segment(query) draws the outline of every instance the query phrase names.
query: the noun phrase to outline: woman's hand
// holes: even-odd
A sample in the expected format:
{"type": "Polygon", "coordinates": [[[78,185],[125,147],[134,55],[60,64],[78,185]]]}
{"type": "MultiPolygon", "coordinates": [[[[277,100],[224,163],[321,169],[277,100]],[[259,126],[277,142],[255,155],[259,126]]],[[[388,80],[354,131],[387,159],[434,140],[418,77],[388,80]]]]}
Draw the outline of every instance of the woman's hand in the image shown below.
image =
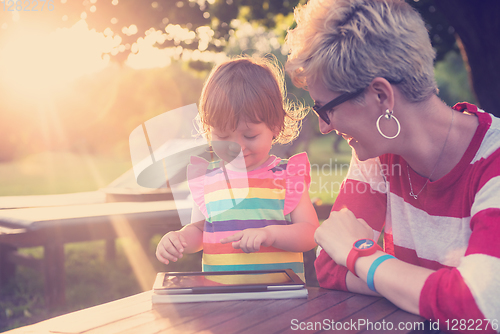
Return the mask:
{"type": "Polygon", "coordinates": [[[234,249],[242,249],[246,253],[256,252],[259,251],[261,245],[267,247],[273,245],[275,238],[269,230],[265,228],[250,228],[238,232],[232,235],[221,240],[220,242],[224,244],[231,242],[234,249]]]}
{"type": "Polygon", "coordinates": [[[184,237],[180,231],[173,231],[164,235],[160,241],[157,246],[156,252],[156,256],[159,261],[168,265],[170,260],[176,262],[180,258],[182,258],[184,250],[188,245],[184,237]]]}
{"type": "Polygon", "coordinates": [[[362,219],[357,219],[353,213],[345,208],[339,211],[332,211],[328,219],[324,221],[316,231],[314,236],[316,241],[336,263],[345,266],[347,257],[355,241],[365,238],[373,239],[374,235],[372,228],[362,219]]]}

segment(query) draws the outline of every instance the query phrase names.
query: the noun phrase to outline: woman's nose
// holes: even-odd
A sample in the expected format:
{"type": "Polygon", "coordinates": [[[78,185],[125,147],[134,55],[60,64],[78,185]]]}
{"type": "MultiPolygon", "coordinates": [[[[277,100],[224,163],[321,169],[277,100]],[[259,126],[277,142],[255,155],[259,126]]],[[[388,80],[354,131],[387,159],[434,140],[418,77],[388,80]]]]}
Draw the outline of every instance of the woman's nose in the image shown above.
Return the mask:
{"type": "Polygon", "coordinates": [[[323,134],[327,134],[333,130],[332,122],[330,120],[330,124],[328,124],[319,117],[318,116],[319,124],[319,128],[321,133],[323,134]]]}

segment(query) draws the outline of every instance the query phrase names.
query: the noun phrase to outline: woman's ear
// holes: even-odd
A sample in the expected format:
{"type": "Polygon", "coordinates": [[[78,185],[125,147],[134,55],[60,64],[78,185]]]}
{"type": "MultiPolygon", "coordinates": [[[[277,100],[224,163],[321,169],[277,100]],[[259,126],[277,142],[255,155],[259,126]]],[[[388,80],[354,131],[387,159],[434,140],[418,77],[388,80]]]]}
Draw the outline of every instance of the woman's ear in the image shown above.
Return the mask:
{"type": "Polygon", "coordinates": [[[372,93],[376,94],[377,98],[377,102],[382,110],[387,110],[385,109],[393,110],[394,106],[394,91],[391,85],[386,79],[381,77],[376,77],[378,78],[373,79],[368,88],[372,93]]]}

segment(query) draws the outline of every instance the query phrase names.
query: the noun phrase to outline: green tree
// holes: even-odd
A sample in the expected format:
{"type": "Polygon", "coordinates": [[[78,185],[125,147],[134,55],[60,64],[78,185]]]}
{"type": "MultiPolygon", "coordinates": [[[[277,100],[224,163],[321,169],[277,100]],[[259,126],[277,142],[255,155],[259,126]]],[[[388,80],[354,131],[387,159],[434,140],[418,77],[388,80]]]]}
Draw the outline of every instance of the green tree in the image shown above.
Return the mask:
{"type": "Polygon", "coordinates": [[[500,53],[500,22],[498,18],[500,14],[500,0],[482,0],[478,1],[464,0],[408,0],[419,11],[427,23],[432,42],[437,51],[437,60],[442,60],[450,49],[459,49],[469,75],[469,80],[477,101],[481,108],[499,117],[500,116],[500,68],[498,57],[500,53]]]}
{"type": "MultiPolygon", "coordinates": [[[[69,26],[84,16],[90,27],[102,32],[108,27],[117,35],[121,37],[123,46],[113,55],[117,61],[123,62],[130,52],[134,52],[133,44],[152,29],[163,31],[169,26],[177,25],[193,33],[183,40],[174,38],[167,33],[166,39],[158,42],[159,47],[181,47],[185,49],[221,52],[226,48],[228,42],[235,33],[234,19],[238,19],[255,23],[268,29],[276,29],[282,37],[291,23],[290,19],[294,7],[305,0],[158,0],[151,1],[127,0],[110,0],[58,1],[48,0],[48,4],[52,1],[52,11],[37,12],[23,11],[21,19],[17,23],[12,21],[13,15],[7,11],[17,2],[10,0],[3,0],[4,11],[0,11],[0,27],[5,30],[17,28],[22,20],[41,26],[69,26]],[[207,42],[206,30],[200,27],[207,27],[214,31],[207,42]]],[[[500,117],[500,63],[497,59],[500,52],[500,19],[500,0],[406,0],[421,13],[428,25],[432,41],[438,52],[438,60],[443,59],[445,54],[452,49],[460,49],[478,102],[482,108],[500,117]]],[[[193,62],[192,66],[202,70],[210,67],[199,62],[193,62]]]]}

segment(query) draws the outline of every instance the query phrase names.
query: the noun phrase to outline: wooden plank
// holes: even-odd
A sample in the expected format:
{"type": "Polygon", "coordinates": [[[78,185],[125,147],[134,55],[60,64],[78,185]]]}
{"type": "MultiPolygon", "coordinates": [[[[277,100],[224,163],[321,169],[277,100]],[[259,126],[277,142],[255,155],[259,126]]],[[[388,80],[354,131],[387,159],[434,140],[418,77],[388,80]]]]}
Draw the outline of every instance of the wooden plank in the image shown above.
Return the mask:
{"type": "MultiPolygon", "coordinates": [[[[271,320],[270,326],[273,327],[276,318],[284,313],[296,308],[306,308],[309,303],[314,299],[325,294],[326,290],[321,290],[317,288],[309,288],[308,299],[290,299],[276,300],[275,302],[262,307],[258,301],[253,302],[255,305],[250,312],[248,312],[241,317],[234,318],[210,328],[211,331],[217,333],[234,333],[243,331],[248,329],[254,331],[256,326],[260,324],[265,320],[271,320]]],[[[268,332],[269,328],[263,331],[268,332]]]]}
{"type": "Polygon", "coordinates": [[[16,247],[10,245],[0,244],[0,285],[4,284],[14,277],[16,268],[15,264],[10,261],[10,256],[17,251],[16,247]]]}
{"type": "Polygon", "coordinates": [[[12,228],[1,226],[0,227],[0,240],[2,240],[2,238],[12,234],[18,234],[26,232],[26,229],[22,228],[12,228]]]}
{"type": "Polygon", "coordinates": [[[26,230],[22,233],[6,235],[2,235],[0,238],[0,243],[5,244],[9,244],[21,248],[25,248],[43,246],[54,239],[56,233],[63,243],[86,241],[110,238],[116,238],[116,233],[110,224],[93,225],[91,224],[84,224],[82,225],[62,226],[56,227],[52,226],[34,231],[26,230]]]}
{"type": "Polygon", "coordinates": [[[46,207],[0,210],[0,225],[15,228],[27,228],[31,229],[42,228],[52,225],[57,225],[73,223],[83,223],[87,220],[92,219],[97,222],[106,222],[108,217],[116,215],[126,215],[128,219],[134,220],[152,219],[156,217],[166,218],[174,218],[181,214],[190,214],[192,201],[182,200],[180,201],[130,202],[123,202],[94,204],[76,205],[56,207],[46,207]]]}
{"type": "Polygon", "coordinates": [[[28,244],[28,245],[32,244],[34,240],[37,240],[31,232],[24,228],[11,228],[0,226],[0,244],[7,244],[16,247],[22,247],[22,244],[28,244]]]}
{"type": "Polygon", "coordinates": [[[391,322],[394,326],[394,330],[378,330],[375,328],[368,328],[361,333],[365,333],[406,333],[427,333],[430,328],[429,322],[425,318],[412,314],[400,309],[398,309],[383,319],[387,322],[391,322]]]}
{"type": "Polygon", "coordinates": [[[107,303],[71,313],[47,320],[39,324],[41,328],[48,328],[51,333],[85,333],[96,328],[102,327],[110,323],[115,323],[142,313],[151,311],[151,291],[142,293],[107,303]]]}
{"type": "Polygon", "coordinates": [[[110,237],[106,238],[105,247],[105,258],[107,262],[114,262],[116,259],[116,245],[115,238],[108,238],[110,237]]]}
{"type": "MultiPolygon", "coordinates": [[[[82,334],[115,334],[128,332],[132,329],[138,328],[143,325],[147,325],[154,324],[158,320],[165,320],[163,319],[158,319],[157,315],[152,311],[145,311],[145,312],[128,317],[115,322],[110,323],[103,326],[97,327],[92,329],[88,331],[82,332],[82,334]]],[[[133,330],[130,332],[134,333],[148,334],[149,333],[158,333],[155,329],[148,331],[137,331],[133,330]]]]}
{"type": "Polygon", "coordinates": [[[240,332],[245,334],[260,333],[267,333],[271,327],[274,332],[289,332],[291,328],[291,323],[294,318],[299,322],[324,310],[333,306],[341,304],[354,296],[348,292],[328,290],[317,288],[308,288],[309,292],[308,300],[306,304],[297,306],[292,308],[288,308],[284,307],[281,313],[277,313],[271,317],[267,317],[262,319],[252,327],[244,329],[240,332]]]}
{"type": "Polygon", "coordinates": [[[107,325],[85,333],[85,334],[114,333],[127,334],[142,333],[140,334],[157,333],[163,331],[174,332],[178,331],[174,327],[190,322],[208,313],[214,312],[216,308],[228,308],[233,307],[238,302],[230,301],[225,302],[220,302],[210,306],[206,303],[186,303],[164,304],[157,304],[153,305],[153,310],[147,314],[153,315],[154,319],[150,321],[146,321],[149,316],[143,314],[132,317],[131,318],[107,325]],[[200,307],[201,304],[206,306],[200,307]]]}
{"type": "Polygon", "coordinates": [[[44,249],[43,272],[44,276],[45,298],[46,305],[50,308],[65,305],[65,270],[64,265],[65,261],[64,250],[64,244],[55,239],[52,243],[45,245],[44,249]]]}
{"type": "MultiPolygon", "coordinates": [[[[325,321],[331,323],[331,320],[340,321],[349,317],[356,313],[360,310],[376,302],[382,298],[378,297],[375,297],[346,293],[350,297],[340,302],[335,303],[331,306],[327,307],[320,305],[314,314],[310,316],[299,314],[294,315],[295,317],[291,318],[287,313],[288,324],[289,325],[276,332],[288,332],[297,326],[305,329],[300,331],[303,333],[317,333],[321,331],[325,328],[325,321]],[[293,324],[291,323],[292,319],[296,319],[293,324]]],[[[328,293],[328,299],[336,299],[334,294],[328,293]]],[[[338,293],[342,291],[334,291],[338,293]]],[[[343,329],[341,332],[344,333],[343,329]]]]}
{"type": "Polygon", "coordinates": [[[300,308],[305,307],[308,301],[307,299],[292,299],[290,300],[277,300],[270,304],[262,306],[259,302],[254,302],[250,311],[245,313],[243,317],[236,317],[210,328],[211,331],[215,333],[236,333],[248,329],[253,329],[253,326],[259,324],[262,320],[271,319],[283,314],[284,311],[295,308],[300,308]]]}
{"type": "MultiPolygon", "coordinates": [[[[194,306],[191,304],[170,304],[166,306],[165,315],[159,313],[153,305],[148,311],[131,315],[118,321],[111,322],[84,332],[85,334],[110,333],[122,333],[126,332],[139,333],[152,333],[156,332],[156,327],[151,327],[150,325],[160,322],[167,323],[173,322],[181,320],[178,314],[190,314],[194,306]],[[137,327],[142,329],[140,331],[136,331],[137,327]]],[[[151,297],[149,302],[151,305],[151,297]]]]}
{"type": "Polygon", "coordinates": [[[42,195],[11,196],[2,196],[0,202],[0,209],[10,209],[32,207],[51,207],[69,205],[103,203],[105,202],[106,194],[101,191],[94,191],[90,192],[86,192],[62,194],[42,195]]]}
{"type": "MultiPolygon", "coordinates": [[[[384,298],[379,298],[377,301],[361,309],[348,317],[340,319],[336,317],[335,321],[346,325],[348,326],[342,328],[342,333],[360,333],[366,329],[368,323],[378,328],[379,324],[382,329],[385,323],[384,318],[389,315],[397,309],[397,307],[384,298]]],[[[328,316],[328,314],[319,314],[318,317],[328,316]]]]}
{"type": "Polygon", "coordinates": [[[245,301],[238,301],[233,305],[226,307],[221,307],[213,305],[211,307],[209,303],[199,303],[199,310],[204,311],[210,310],[213,311],[204,315],[183,323],[168,330],[169,333],[196,333],[205,331],[218,332],[213,330],[213,328],[220,324],[224,323],[233,319],[245,319],[249,313],[253,311],[257,307],[267,308],[278,301],[276,300],[249,300],[245,301]]]}

